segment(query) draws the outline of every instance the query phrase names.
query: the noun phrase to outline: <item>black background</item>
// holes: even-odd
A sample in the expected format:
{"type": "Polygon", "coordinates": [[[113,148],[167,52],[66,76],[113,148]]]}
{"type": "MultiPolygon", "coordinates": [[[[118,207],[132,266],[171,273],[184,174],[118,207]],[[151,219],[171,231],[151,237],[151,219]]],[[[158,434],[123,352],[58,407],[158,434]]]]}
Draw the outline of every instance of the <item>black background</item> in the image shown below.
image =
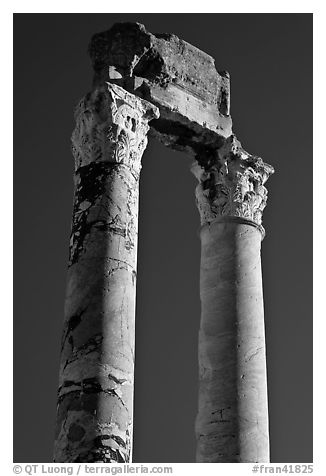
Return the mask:
{"type": "MultiPolygon", "coordinates": [[[[236,135],[248,151],[261,156],[277,170],[268,182],[269,200],[263,217],[267,234],[262,246],[271,448],[271,462],[312,462],[312,14],[103,14],[14,14],[14,196],[15,218],[14,418],[14,462],[51,462],[56,402],[56,395],[73,188],[73,161],[70,151],[70,136],[74,126],[73,109],[80,98],[91,89],[92,71],[86,51],[91,34],[110,28],[117,21],[140,21],[152,32],[171,32],[213,56],[218,70],[228,70],[231,75],[231,112],[236,135]]],[[[153,140],[144,154],[141,179],[138,266],[135,394],[134,462],[195,462],[194,421],[197,409],[197,337],[200,313],[199,290],[199,219],[194,200],[195,179],[189,171],[190,157],[167,149],[153,140]]]]}

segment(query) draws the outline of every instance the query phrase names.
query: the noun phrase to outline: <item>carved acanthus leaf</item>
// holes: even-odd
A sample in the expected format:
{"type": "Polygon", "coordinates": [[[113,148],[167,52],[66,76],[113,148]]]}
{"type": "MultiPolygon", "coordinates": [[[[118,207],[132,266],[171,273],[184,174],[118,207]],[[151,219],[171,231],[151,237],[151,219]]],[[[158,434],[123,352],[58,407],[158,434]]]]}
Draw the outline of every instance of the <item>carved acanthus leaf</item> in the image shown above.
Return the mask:
{"type": "Polygon", "coordinates": [[[140,99],[116,85],[108,84],[106,89],[100,88],[85,96],[80,102],[76,109],[76,126],[72,136],[72,146],[76,170],[93,162],[111,162],[124,164],[132,169],[134,173],[139,174],[141,166],[141,158],[147,143],[148,122],[159,114],[157,108],[146,101],[140,99]]]}
{"type": "Polygon", "coordinates": [[[263,162],[261,158],[250,154],[243,150],[239,141],[232,135],[226,140],[224,145],[216,151],[216,156],[203,159],[193,165],[192,171],[199,181],[196,191],[196,198],[202,224],[208,223],[220,216],[232,216],[246,218],[261,226],[262,214],[267,202],[267,190],[264,185],[268,178],[274,171],[273,167],[263,162]]]}

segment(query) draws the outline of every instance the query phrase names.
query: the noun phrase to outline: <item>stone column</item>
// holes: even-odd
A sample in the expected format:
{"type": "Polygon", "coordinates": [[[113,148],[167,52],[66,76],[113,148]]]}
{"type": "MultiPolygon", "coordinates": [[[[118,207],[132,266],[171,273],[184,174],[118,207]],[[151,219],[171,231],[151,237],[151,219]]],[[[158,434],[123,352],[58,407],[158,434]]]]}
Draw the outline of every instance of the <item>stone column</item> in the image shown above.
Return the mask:
{"type": "Polygon", "coordinates": [[[75,191],[65,311],[64,331],[62,341],[54,461],[59,462],[130,462],[132,450],[135,302],[138,213],[138,189],[142,155],[147,143],[148,121],[159,115],[156,107],[115,85],[108,84],[95,90],[83,98],[76,110],[76,127],[72,136],[73,152],[75,160],[75,191]]]}
{"type": "Polygon", "coordinates": [[[264,231],[261,225],[262,212],[266,204],[267,192],[264,184],[274,169],[260,159],[245,152],[236,138],[232,135],[213,157],[203,157],[194,165],[193,170],[199,181],[196,191],[197,202],[201,218],[201,250],[200,293],[202,310],[199,337],[199,409],[196,421],[197,449],[197,462],[269,462],[268,414],[263,302],[260,249],[264,231]]]}

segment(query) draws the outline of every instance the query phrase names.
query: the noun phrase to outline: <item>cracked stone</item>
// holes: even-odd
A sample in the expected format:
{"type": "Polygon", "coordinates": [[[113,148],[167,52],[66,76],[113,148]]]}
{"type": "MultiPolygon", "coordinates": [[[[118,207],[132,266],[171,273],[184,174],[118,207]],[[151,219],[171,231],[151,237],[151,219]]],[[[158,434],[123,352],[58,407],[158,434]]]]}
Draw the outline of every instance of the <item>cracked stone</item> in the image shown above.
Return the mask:
{"type": "Polygon", "coordinates": [[[230,80],[228,72],[216,70],[214,58],[173,34],[152,34],[140,23],[117,23],[111,29],[94,35],[89,46],[89,51],[95,72],[94,85],[101,85],[106,81],[117,84],[136,95],[156,105],[160,111],[160,118],[151,122],[151,134],[167,146],[197,154],[202,142],[215,148],[227,137],[231,134],[232,123],[230,115],[230,80]]]}

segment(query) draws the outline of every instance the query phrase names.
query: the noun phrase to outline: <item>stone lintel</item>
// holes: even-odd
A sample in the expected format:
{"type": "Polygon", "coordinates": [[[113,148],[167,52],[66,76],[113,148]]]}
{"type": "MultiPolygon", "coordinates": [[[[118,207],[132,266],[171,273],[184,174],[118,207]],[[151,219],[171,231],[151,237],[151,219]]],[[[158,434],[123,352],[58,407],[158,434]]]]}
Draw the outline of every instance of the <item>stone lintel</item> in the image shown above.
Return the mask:
{"type": "Polygon", "coordinates": [[[188,152],[197,155],[201,144],[205,142],[208,147],[219,148],[224,139],[230,136],[232,129],[232,121],[230,115],[230,81],[228,72],[217,72],[213,58],[197,48],[172,34],[153,34],[147,31],[144,26],[138,23],[117,23],[110,30],[94,35],[89,46],[89,51],[95,73],[94,87],[106,81],[117,84],[160,108],[160,118],[151,122],[151,133],[166,145],[179,150],[188,149],[188,152]]]}

